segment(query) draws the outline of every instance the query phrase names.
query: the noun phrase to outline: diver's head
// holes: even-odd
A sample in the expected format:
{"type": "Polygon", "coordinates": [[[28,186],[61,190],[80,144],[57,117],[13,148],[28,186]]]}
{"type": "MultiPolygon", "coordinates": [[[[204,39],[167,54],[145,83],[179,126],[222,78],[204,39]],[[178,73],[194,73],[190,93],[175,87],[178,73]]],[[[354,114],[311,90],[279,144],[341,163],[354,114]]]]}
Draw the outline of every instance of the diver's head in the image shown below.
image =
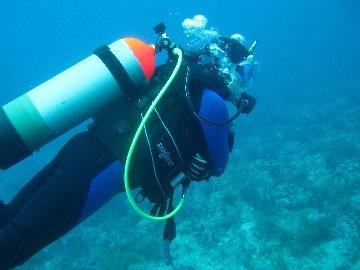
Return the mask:
{"type": "Polygon", "coordinates": [[[246,59],[249,55],[248,49],[245,46],[241,41],[243,41],[246,39],[242,36],[241,35],[241,39],[239,34],[235,34],[235,38],[234,39],[234,35],[231,37],[220,37],[214,40],[213,43],[217,44],[220,49],[224,51],[227,55],[228,59],[234,64],[237,64],[246,59]]]}
{"type": "MultiPolygon", "coordinates": [[[[196,16],[191,19],[184,20],[183,25],[186,37],[190,41],[185,44],[191,48],[190,51],[186,52],[185,56],[195,82],[200,82],[202,87],[213,89],[224,99],[236,105],[237,111],[228,121],[221,123],[209,123],[212,125],[218,126],[227,125],[233,121],[241,114],[248,114],[254,109],[256,102],[255,98],[246,93],[249,83],[251,83],[256,70],[256,63],[253,59],[253,53],[257,44],[256,40],[249,49],[246,46],[246,38],[240,34],[234,34],[229,37],[220,36],[215,28],[207,28],[208,19],[202,16],[196,16]]],[[[208,124],[209,122],[197,117],[208,124]]],[[[194,114],[196,115],[195,109],[194,114]]]]}
{"type": "Polygon", "coordinates": [[[212,75],[218,78],[217,82],[220,84],[222,91],[222,95],[226,100],[233,101],[241,95],[252,81],[256,71],[256,62],[254,61],[250,50],[244,46],[245,38],[239,34],[235,34],[230,37],[218,37],[212,40],[201,49],[195,52],[196,57],[195,58],[196,64],[201,66],[205,70],[210,70],[212,75]]]}
{"type": "Polygon", "coordinates": [[[246,45],[246,40],[244,36],[238,33],[234,34],[229,37],[220,35],[215,27],[208,27],[208,21],[206,17],[202,15],[197,15],[192,18],[185,19],[182,25],[184,29],[186,44],[190,48],[191,52],[187,55],[189,61],[197,66],[199,76],[204,75],[205,81],[212,83],[206,87],[212,87],[216,89],[224,99],[232,102],[242,94],[252,81],[256,70],[256,63],[253,59],[253,53],[257,43],[256,42],[248,49],[246,45]]]}

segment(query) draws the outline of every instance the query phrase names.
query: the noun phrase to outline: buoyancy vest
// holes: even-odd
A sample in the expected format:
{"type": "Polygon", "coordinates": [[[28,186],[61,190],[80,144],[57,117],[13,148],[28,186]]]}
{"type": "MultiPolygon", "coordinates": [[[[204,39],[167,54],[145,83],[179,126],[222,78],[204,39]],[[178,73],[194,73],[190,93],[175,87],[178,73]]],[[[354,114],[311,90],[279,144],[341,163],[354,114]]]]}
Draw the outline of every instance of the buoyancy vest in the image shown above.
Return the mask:
{"type": "MultiPolygon", "coordinates": [[[[133,170],[129,173],[133,188],[141,186],[145,195],[150,201],[155,202],[168,194],[171,188],[169,181],[181,172],[186,172],[192,157],[197,153],[206,159],[211,166],[211,174],[218,176],[222,173],[227,164],[229,148],[228,143],[228,127],[210,127],[198,122],[189,109],[185,97],[184,89],[185,81],[185,66],[171,85],[171,89],[162,100],[145,127],[135,151],[133,170]]],[[[113,152],[120,161],[124,162],[134,132],[141,119],[143,113],[156,94],[164,84],[172,71],[173,67],[171,63],[157,67],[155,74],[147,86],[149,90],[142,100],[129,102],[124,108],[111,108],[97,119],[95,131],[99,137],[113,152]]],[[[203,85],[195,78],[191,78],[188,86],[193,94],[192,98],[197,109],[202,116],[218,121],[228,119],[228,113],[225,103],[220,96],[210,89],[204,89],[203,85]]]]}

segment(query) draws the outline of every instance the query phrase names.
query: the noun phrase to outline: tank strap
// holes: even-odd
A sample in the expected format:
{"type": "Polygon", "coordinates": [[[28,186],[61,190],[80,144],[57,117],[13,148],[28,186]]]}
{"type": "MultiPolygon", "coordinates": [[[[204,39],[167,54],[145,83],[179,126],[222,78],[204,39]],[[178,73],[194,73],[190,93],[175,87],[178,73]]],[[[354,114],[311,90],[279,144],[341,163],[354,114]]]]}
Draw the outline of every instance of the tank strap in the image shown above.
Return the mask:
{"type": "Polygon", "coordinates": [[[105,65],[111,73],[117,83],[119,87],[125,94],[128,99],[133,99],[136,95],[136,89],[134,84],[131,80],[123,65],[118,59],[111,51],[107,45],[104,45],[94,50],[94,54],[100,58],[100,59],[105,65]]]}

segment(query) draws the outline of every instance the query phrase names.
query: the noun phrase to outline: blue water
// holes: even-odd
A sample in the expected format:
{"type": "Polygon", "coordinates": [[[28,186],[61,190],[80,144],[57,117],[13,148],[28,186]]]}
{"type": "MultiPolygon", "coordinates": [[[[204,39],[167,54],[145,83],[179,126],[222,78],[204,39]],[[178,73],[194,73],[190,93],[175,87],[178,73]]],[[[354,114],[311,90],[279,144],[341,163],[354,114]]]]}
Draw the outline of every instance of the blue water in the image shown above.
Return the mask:
{"type": "MultiPolygon", "coordinates": [[[[223,36],[241,32],[249,42],[258,38],[261,44],[255,54],[260,67],[252,93],[258,98],[258,104],[252,115],[239,119],[235,126],[237,133],[235,149],[224,177],[204,184],[194,185],[186,206],[178,219],[179,230],[174,252],[176,269],[360,269],[359,231],[360,197],[360,125],[360,45],[359,24],[360,4],[353,0],[335,1],[318,0],[228,1],[21,1],[0,2],[0,104],[4,104],[91,54],[93,49],[125,36],[135,36],[150,42],[155,41],[152,26],[162,21],[168,25],[168,33],[176,43],[184,43],[181,21],[196,14],[204,14],[209,20],[209,25],[215,27],[223,36]]],[[[36,256],[19,269],[104,269],[167,269],[162,263],[160,246],[161,229],[155,224],[142,221],[133,214],[123,198],[116,198],[103,210],[87,222],[36,256]]],[[[49,145],[29,159],[5,172],[0,172],[0,197],[7,202],[26,181],[51,158],[60,146],[77,129],[49,145]]]]}

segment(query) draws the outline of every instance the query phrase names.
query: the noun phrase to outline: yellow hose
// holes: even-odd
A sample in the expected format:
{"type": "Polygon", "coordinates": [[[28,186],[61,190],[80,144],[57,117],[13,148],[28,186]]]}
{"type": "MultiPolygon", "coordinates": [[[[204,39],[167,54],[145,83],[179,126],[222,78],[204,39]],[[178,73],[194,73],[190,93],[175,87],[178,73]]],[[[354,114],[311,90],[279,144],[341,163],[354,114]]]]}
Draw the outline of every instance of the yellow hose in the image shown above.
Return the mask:
{"type": "Polygon", "coordinates": [[[145,125],[155,108],[158,104],[160,100],[169,89],[171,84],[177,75],[180,69],[182,63],[183,57],[182,51],[178,48],[174,48],[173,53],[178,56],[177,63],[171,75],[168,80],[154,100],[144,116],[135,134],[129,149],[128,154],[126,159],[124,175],[125,189],[127,197],[129,201],[135,212],[145,218],[156,221],[162,221],[172,217],[180,210],[184,203],[185,199],[183,195],[179,203],[175,209],[170,213],[163,216],[153,216],[145,212],[138,207],[132,194],[130,188],[129,174],[131,161],[134,153],[135,147],[140,137],[142,131],[145,125]]]}

